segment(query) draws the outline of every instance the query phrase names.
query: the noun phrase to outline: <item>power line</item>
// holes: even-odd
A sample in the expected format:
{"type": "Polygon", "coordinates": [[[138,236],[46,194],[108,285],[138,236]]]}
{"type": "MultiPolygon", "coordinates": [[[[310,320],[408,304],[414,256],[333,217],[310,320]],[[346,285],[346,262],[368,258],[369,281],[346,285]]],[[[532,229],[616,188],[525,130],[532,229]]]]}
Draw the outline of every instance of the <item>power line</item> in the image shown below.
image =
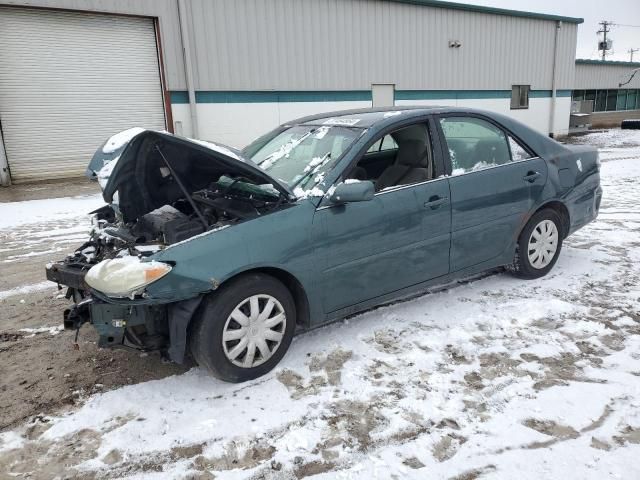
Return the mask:
{"type": "Polygon", "coordinates": [[[626,52],[630,54],[630,62],[633,62],[633,59],[634,53],[640,50],[639,48],[631,48],[626,52]]]}

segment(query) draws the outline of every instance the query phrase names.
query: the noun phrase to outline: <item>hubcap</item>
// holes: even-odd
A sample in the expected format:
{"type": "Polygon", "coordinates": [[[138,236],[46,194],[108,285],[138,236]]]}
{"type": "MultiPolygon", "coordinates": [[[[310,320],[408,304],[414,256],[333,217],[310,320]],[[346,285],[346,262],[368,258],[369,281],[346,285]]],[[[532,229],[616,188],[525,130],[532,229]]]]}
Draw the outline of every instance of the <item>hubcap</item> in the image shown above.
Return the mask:
{"type": "Polygon", "coordinates": [[[528,243],[528,256],[529,262],[535,269],[542,269],[549,265],[554,257],[558,247],[558,230],[554,222],[547,220],[542,220],[533,230],[528,243]]]}
{"type": "Polygon", "coordinates": [[[227,319],[224,326],[222,342],[225,355],[234,365],[245,368],[255,367],[267,361],[277,350],[283,338],[286,326],[286,314],[280,302],[274,297],[264,294],[259,294],[247,298],[238,304],[227,319]]]}

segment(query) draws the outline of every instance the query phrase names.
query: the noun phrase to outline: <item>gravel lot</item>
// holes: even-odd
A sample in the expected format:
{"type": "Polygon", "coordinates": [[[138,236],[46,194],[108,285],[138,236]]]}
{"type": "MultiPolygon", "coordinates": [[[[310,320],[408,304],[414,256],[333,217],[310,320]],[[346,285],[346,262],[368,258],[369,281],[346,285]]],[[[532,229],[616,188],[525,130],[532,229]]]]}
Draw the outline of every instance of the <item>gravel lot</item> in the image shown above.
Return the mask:
{"type": "Polygon", "coordinates": [[[546,278],[524,282],[501,272],[408,301],[380,308],[296,338],[281,365],[265,377],[240,385],[225,384],[207,376],[203,370],[162,363],[156,355],[97,350],[92,329],[82,329],[76,349],[73,334],[58,330],[66,301],[53,286],[43,282],[44,264],[71,251],[84,237],[89,222],[83,214],[102,203],[94,191],[84,185],[57,190],[79,195],[43,200],[44,193],[0,194],[0,283],[0,478],[243,478],[432,478],[441,479],[640,478],[640,226],[640,132],[611,130],[570,138],[570,142],[597,145],[601,153],[604,197],[599,219],[567,239],[555,269],[546,278]]]}

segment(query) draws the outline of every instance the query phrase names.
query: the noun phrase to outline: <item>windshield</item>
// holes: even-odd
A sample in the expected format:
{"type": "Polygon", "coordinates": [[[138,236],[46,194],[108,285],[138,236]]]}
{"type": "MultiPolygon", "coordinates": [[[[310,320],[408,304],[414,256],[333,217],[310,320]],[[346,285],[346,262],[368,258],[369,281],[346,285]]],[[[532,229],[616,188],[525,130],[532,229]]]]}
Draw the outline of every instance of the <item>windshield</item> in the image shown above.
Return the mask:
{"type": "Polygon", "coordinates": [[[251,156],[251,160],[272,176],[285,183],[291,188],[296,196],[307,196],[312,189],[323,180],[326,174],[358,136],[360,132],[358,129],[336,126],[309,126],[302,125],[289,128],[283,131],[270,140],[251,156]]]}

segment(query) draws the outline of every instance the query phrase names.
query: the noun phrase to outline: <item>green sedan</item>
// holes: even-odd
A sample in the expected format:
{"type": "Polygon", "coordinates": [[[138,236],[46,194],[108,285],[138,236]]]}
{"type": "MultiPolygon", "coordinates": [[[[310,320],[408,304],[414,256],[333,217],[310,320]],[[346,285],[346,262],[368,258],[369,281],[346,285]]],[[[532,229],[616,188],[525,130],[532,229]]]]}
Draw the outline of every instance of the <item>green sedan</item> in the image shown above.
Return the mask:
{"type": "Polygon", "coordinates": [[[159,350],[176,363],[194,360],[220,379],[238,383],[270,372],[285,354],[295,334],[370,308],[422,292],[436,285],[504,266],[522,279],[543,277],[555,266],[565,237],[596,218],[601,198],[598,152],[588,147],[565,146],[506,116],[472,109],[440,107],[399,107],[332,112],[285,123],[240,151],[225,146],[137,128],[113,136],[96,152],[86,173],[101,183],[106,205],[92,213],[91,237],[69,257],[46,267],[47,278],[67,287],[73,305],[64,312],[65,328],[75,329],[88,322],[98,330],[99,346],[159,350]]]}

